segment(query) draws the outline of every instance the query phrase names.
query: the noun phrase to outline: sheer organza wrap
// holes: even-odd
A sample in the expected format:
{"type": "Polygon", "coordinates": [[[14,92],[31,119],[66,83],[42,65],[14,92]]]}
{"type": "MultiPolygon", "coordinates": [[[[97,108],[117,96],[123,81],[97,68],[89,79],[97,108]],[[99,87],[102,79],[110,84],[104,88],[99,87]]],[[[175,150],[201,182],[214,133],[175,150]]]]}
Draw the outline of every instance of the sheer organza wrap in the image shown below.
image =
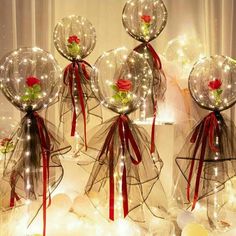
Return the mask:
{"type": "Polygon", "coordinates": [[[196,207],[196,202],[201,200],[224,189],[226,182],[236,175],[236,157],[235,134],[235,126],[233,122],[226,119],[218,112],[212,112],[196,125],[188,137],[186,142],[176,159],[176,163],[182,174],[178,180],[177,187],[179,196],[175,196],[181,198],[182,203],[188,208],[192,203],[192,209],[196,207]]]}
{"type": "Polygon", "coordinates": [[[164,73],[162,64],[161,60],[159,56],[150,43],[142,43],[133,50],[137,51],[139,53],[143,54],[147,60],[152,72],[153,78],[151,82],[149,95],[146,98],[146,104],[148,104],[148,108],[146,108],[151,110],[151,113],[148,109],[146,112],[146,116],[150,115],[153,116],[153,111],[156,109],[155,106],[157,107],[157,102],[164,99],[164,95],[166,90],[167,83],[165,73],[164,73]]]}
{"type": "Polygon", "coordinates": [[[91,89],[90,82],[90,76],[91,66],[86,62],[82,60],[76,60],[67,66],[64,71],[64,85],[61,91],[60,102],[60,122],[65,126],[63,130],[65,136],[72,136],[79,135],[81,140],[82,140],[81,144],[85,144],[86,149],[87,147],[86,133],[87,127],[87,122],[92,118],[97,118],[101,121],[102,117],[100,104],[93,93],[91,89]],[[65,123],[69,120],[71,120],[71,128],[68,128],[65,123]]]}
{"type": "Polygon", "coordinates": [[[44,220],[46,220],[46,208],[49,203],[50,205],[50,197],[52,192],[54,191],[61,181],[63,176],[63,169],[59,157],[70,150],[70,146],[63,146],[62,139],[55,135],[56,128],[51,123],[47,122],[36,112],[27,112],[27,113],[22,119],[20,124],[15,133],[11,137],[11,141],[14,145],[14,148],[11,154],[5,160],[3,175],[3,181],[6,181],[5,190],[6,192],[10,191],[10,195],[6,193],[5,198],[11,197],[8,200],[4,198],[4,203],[3,210],[9,210],[14,207],[20,206],[23,204],[29,204],[32,200],[33,204],[32,209],[28,212],[29,216],[29,225],[42,207],[44,210],[44,220]]]}
{"type": "MultiPolygon", "coordinates": [[[[165,211],[165,195],[159,180],[159,177],[163,164],[157,152],[150,153],[150,140],[147,134],[143,129],[132,123],[128,116],[140,106],[140,101],[145,98],[152,78],[152,73],[149,65],[145,57],[133,50],[131,52],[124,48],[118,48],[107,52],[100,56],[96,61],[92,75],[92,88],[95,94],[104,106],[117,113],[115,117],[92,129],[87,154],[93,159],[87,160],[88,163],[80,161],[79,164],[87,167],[89,163],[93,165],[85,191],[94,205],[103,216],[112,220],[129,217],[136,221],[145,222],[145,217],[143,209],[144,204],[150,210],[155,207],[165,211]],[[154,193],[158,193],[158,197],[154,198],[154,193]],[[156,191],[153,189],[157,187],[156,191]]],[[[153,214],[159,217],[163,215],[154,213],[153,214]]]]}
{"type": "MultiPolygon", "coordinates": [[[[91,67],[88,62],[82,60],[86,57],[93,51],[96,43],[96,34],[95,29],[88,19],[84,17],[72,15],[63,18],[59,21],[54,30],[54,44],[59,53],[64,57],[71,62],[64,70],[64,77],[63,79],[64,83],[61,91],[60,102],[60,124],[63,125],[63,131],[65,136],[77,137],[77,142],[80,142],[76,146],[80,145],[85,147],[87,150],[87,138],[86,140],[87,124],[91,115],[94,118],[99,118],[99,122],[102,119],[100,106],[92,92],[90,86],[90,73],[91,67]],[[71,121],[69,126],[67,125],[67,121],[71,121]]],[[[75,156],[81,147],[75,149],[75,156]]]]}
{"type": "MultiPolygon", "coordinates": [[[[55,190],[63,175],[63,170],[58,158],[61,152],[66,152],[70,147],[60,149],[61,140],[57,140],[52,130],[47,127],[45,119],[38,114],[38,111],[51,105],[58,96],[59,86],[59,82],[62,76],[60,68],[52,55],[38,47],[32,48],[20,48],[10,53],[4,58],[1,66],[0,75],[1,88],[3,93],[10,102],[24,113],[17,131],[4,143],[7,151],[11,145],[11,151],[4,158],[3,179],[7,182],[4,196],[9,198],[9,203],[4,199],[4,209],[12,210],[13,207],[21,205],[27,205],[29,209],[27,221],[30,224],[41,208],[43,209],[43,225],[42,234],[46,236],[46,210],[49,203],[50,205],[50,193],[55,190]]],[[[54,126],[54,132],[56,131],[54,126]]]]}
{"type": "Polygon", "coordinates": [[[155,125],[156,117],[158,110],[158,100],[163,98],[166,88],[166,78],[162,68],[162,64],[160,59],[157,53],[150,43],[153,40],[163,31],[167,22],[167,11],[165,6],[163,2],[155,0],[151,1],[145,0],[130,0],[132,1],[127,1],[124,7],[122,15],[122,21],[126,31],[135,39],[143,43],[137,47],[133,50],[142,54],[147,60],[150,67],[152,71],[153,77],[150,88],[149,92],[149,96],[143,100],[140,109],[141,119],[146,119],[146,113],[150,114],[149,110],[146,111],[147,108],[151,109],[151,115],[153,118],[153,122],[151,134],[151,141],[150,152],[154,154],[155,144],[155,125]]]}
{"type": "MultiPolygon", "coordinates": [[[[128,215],[132,219],[139,222],[144,222],[144,206],[151,210],[152,207],[156,207],[165,212],[166,197],[160,182],[159,177],[163,164],[157,151],[151,155],[149,150],[150,146],[150,139],[146,131],[142,128],[132,123],[127,115],[120,115],[108,120],[97,128],[97,132],[93,135],[88,144],[89,149],[86,154],[96,158],[85,191],[90,197],[94,192],[98,193],[100,200],[90,198],[95,207],[100,211],[103,216],[112,220],[128,215]]],[[[162,215],[156,215],[158,218],[162,215]]],[[[78,163],[83,165],[84,163],[78,163]]]]}
{"type": "Polygon", "coordinates": [[[141,102],[144,104],[141,104],[140,109],[141,115],[144,109],[145,111],[145,114],[143,118],[146,118],[146,114],[151,113],[152,118],[153,116],[153,121],[151,135],[151,143],[150,152],[153,153],[155,148],[155,127],[156,117],[158,113],[158,101],[163,100],[166,89],[166,77],[162,67],[162,64],[160,58],[150,43],[143,43],[135,48],[134,51],[136,51],[144,55],[151,69],[153,78],[151,82],[150,89],[150,91],[147,97],[141,102]],[[147,108],[150,110],[146,110],[147,108]]]}

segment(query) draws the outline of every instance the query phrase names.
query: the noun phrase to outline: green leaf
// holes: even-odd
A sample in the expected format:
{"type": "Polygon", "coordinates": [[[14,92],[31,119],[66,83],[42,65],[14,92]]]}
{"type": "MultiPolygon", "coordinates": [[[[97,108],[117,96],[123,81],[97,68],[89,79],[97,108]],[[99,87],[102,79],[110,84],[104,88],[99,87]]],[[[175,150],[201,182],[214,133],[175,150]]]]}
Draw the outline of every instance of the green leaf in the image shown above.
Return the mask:
{"type": "Polygon", "coordinates": [[[123,99],[122,102],[122,103],[126,105],[128,102],[129,104],[130,99],[127,97],[123,99]]]}
{"type": "Polygon", "coordinates": [[[22,97],[21,95],[21,99],[25,102],[29,101],[30,100],[29,95],[23,95],[22,97]]]}
{"type": "Polygon", "coordinates": [[[149,34],[150,28],[150,24],[149,23],[145,23],[143,24],[141,29],[144,36],[148,36],[149,34]]]}
{"type": "Polygon", "coordinates": [[[71,55],[75,57],[80,54],[80,46],[78,44],[74,43],[66,45],[68,46],[68,50],[71,55]]]}
{"type": "Polygon", "coordinates": [[[33,86],[33,91],[36,93],[41,91],[41,86],[38,84],[37,84],[33,86]]]}
{"type": "Polygon", "coordinates": [[[124,92],[120,91],[119,93],[121,97],[122,98],[126,98],[127,96],[127,92],[124,92]]]}
{"type": "Polygon", "coordinates": [[[112,86],[111,84],[111,88],[116,92],[118,92],[118,90],[117,86],[113,84],[112,86]]]}
{"type": "Polygon", "coordinates": [[[222,89],[218,89],[217,92],[218,95],[221,95],[223,91],[222,89]]]}
{"type": "Polygon", "coordinates": [[[121,98],[119,94],[118,93],[112,96],[112,97],[116,102],[120,102],[121,100],[121,98]]]}
{"type": "Polygon", "coordinates": [[[35,93],[32,93],[31,95],[31,99],[29,100],[34,101],[36,98],[37,100],[37,97],[35,93]]]}
{"type": "Polygon", "coordinates": [[[32,88],[29,87],[25,88],[25,95],[26,93],[30,94],[31,93],[31,89],[32,88]]]}

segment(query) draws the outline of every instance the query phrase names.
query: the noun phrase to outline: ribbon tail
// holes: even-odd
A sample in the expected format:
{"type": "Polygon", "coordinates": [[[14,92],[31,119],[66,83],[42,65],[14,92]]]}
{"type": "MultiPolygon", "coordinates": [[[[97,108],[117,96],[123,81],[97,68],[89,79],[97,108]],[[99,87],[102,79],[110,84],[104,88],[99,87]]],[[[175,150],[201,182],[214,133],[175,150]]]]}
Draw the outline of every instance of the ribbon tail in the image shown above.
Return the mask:
{"type": "Polygon", "coordinates": [[[149,50],[151,54],[154,59],[156,68],[160,70],[162,70],[162,64],[160,58],[156,52],[155,50],[149,42],[147,45],[147,47],[149,50]]]}
{"type": "Polygon", "coordinates": [[[125,118],[122,117],[124,116],[120,116],[119,119],[119,125],[118,123],[119,130],[119,134],[121,142],[122,150],[122,154],[124,157],[125,153],[125,137],[124,130],[125,128],[123,123],[125,118]]]}
{"type": "Polygon", "coordinates": [[[76,110],[74,97],[73,92],[73,75],[71,71],[70,70],[69,77],[69,90],[71,95],[71,99],[73,108],[73,114],[71,128],[71,136],[74,136],[75,135],[76,123],[76,110]]]}
{"type": "Polygon", "coordinates": [[[76,124],[76,111],[74,106],[73,116],[72,121],[71,131],[71,135],[72,137],[75,136],[76,124]]]}
{"type": "Polygon", "coordinates": [[[114,148],[113,144],[113,140],[112,139],[111,144],[109,150],[110,148],[109,154],[110,152],[109,163],[109,172],[110,180],[109,184],[110,190],[109,207],[109,216],[110,220],[114,221],[114,213],[115,203],[114,205],[115,199],[115,190],[114,173],[114,152],[113,148],[114,148]]]}
{"type": "MultiPolygon", "coordinates": [[[[85,63],[82,63],[82,68],[83,74],[86,79],[86,80],[90,81],[90,77],[86,69],[85,63]]],[[[90,67],[91,67],[91,66],[90,65],[90,67]]]]}
{"type": "Polygon", "coordinates": [[[66,85],[68,85],[66,80],[71,69],[72,65],[73,64],[69,64],[65,69],[63,75],[63,83],[66,85]]]}
{"type": "Polygon", "coordinates": [[[46,218],[47,202],[47,176],[46,161],[44,157],[43,160],[44,158],[43,163],[43,236],[47,235],[46,234],[46,222],[47,222],[46,218]]]}
{"type": "Polygon", "coordinates": [[[154,113],[152,125],[151,136],[151,145],[150,152],[152,155],[155,151],[155,125],[156,121],[157,105],[157,101],[155,101],[154,106],[154,113]]]}
{"type": "Polygon", "coordinates": [[[204,161],[205,153],[207,142],[207,137],[209,130],[209,121],[210,120],[206,119],[204,125],[204,135],[202,139],[202,144],[200,158],[198,168],[196,179],[195,185],[194,200],[193,198],[192,210],[194,210],[197,202],[198,200],[199,191],[201,175],[203,167],[204,161]]]}
{"type": "MultiPolygon", "coordinates": [[[[157,97],[158,96],[154,95],[154,110],[153,119],[151,135],[151,146],[150,151],[152,155],[155,151],[155,124],[157,112],[157,97]]],[[[165,79],[166,79],[164,71],[162,69],[162,64],[160,58],[156,52],[155,50],[149,42],[147,45],[147,47],[152,56],[154,60],[154,66],[155,66],[157,70],[161,71],[165,79]]]]}
{"type": "Polygon", "coordinates": [[[15,191],[13,188],[11,191],[10,203],[10,207],[13,208],[15,205],[15,191]]]}
{"type": "Polygon", "coordinates": [[[127,120],[127,118],[124,122],[125,135],[126,147],[129,153],[131,160],[133,164],[137,165],[141,162],[142,158],[142,156],[137,143],[130,129],[128,124],[127,120]],[[131,154],[129,144],[130,144],[132,148],[137,159],[136,158],[135,160],[131,154]]]}
{"type": "Polygon", "coordinates": [[[75,74],[77,82],[77,87],[80,103],[82,113],[83,117],[84,125],[84,136],[85,150],[87,150],[87,136],[86,132],[87,134],[86,128],[87,130],[86,125],[87,125],[86,118],[85,106],[84,99],[83,91],[81,83],[81,80],[79,76],[79,66],[80,66],[78,63],[76,68],[75,66],[75,74]]]}
{"type": "Polygon", "coordinates": [[[45,126],[43,119],[35,112],[34,114],[35,116],[36,117],[38,130],[41,143],[41,149],[43,161],[43,236],[46,236],[46,232],[47,214],[46,215],[47,207],[47,187],[49,175],[48,177],[49,169],[49,167],[48,162],[49,164],[50,148],[50,138],[45,126]]]}
{"type": "Polygon", "coordinates": [[[15,206],[15,200],[18,201],[20,200],[20,198],[17,194],[15,190],[16,174],[16,173],[14,170],[13,173],[11,175],[11,189],[10,202],[10,206],[11,208],[15,206]]]}
{"type": "Polygon", "coordinates": [[[195,131],[193,135],[189,141],[194,143],[196,140],[197,138],[197,141],[194,148],[194,151],[191,163],[188,179],[187,188],[187,200],[190,201],[190,191],[191,183],[193,172],[194,167],[195,163],[195,159],[197,152],[199,148],[200,142],[202,138],[203,130],[203,126],[202,122],[199,126],[197,126],[195,131]]]}
{"type": "Polygon", "coordinates": [[[128,214],[129,209],[128,206],[128,197],[127,182],[126,171],[126,167],[125,164],[123,168],[122,183],[122,191],[123,203],[124,219],[128,214]]]}
{"type": "Polygon", "coordinates": [[[215,133],[218,137],[219,135],[219,127],[217,119],[214,112],[212,113],[211,114],[211,124],[209,132],[209,145],[213,153],[214,152],[219,152],[219,150],[215,145],[214,143],[215,133]]]}

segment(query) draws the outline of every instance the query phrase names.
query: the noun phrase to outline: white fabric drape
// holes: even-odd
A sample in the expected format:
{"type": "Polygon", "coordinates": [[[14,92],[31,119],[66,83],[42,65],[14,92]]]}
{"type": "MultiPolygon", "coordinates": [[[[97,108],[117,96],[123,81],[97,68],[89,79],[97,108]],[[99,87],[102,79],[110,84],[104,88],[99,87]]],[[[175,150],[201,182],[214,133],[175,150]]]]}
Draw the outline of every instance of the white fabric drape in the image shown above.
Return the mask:
{"type": "MultiPolygon", "coordinates": [[[[131,48],[139,43],[132,39],[125,31],[122,25],[121,18],[122,10],[126,0],[33,0],[0,0],[0,58],[9,51],[22,46],[37,46],[53,53],[62,67],[66,65],[67,61],[56,52],[53,45],[52,34],[55,23],[62,18],[71,14],[81,15],[87,17],[92,23],[96,29],[97,35],[97,41],[96,48],[87,59],[90,63],[94,63],[97,57],[104,51],[121,46],[125,46],[131,48]]],[[[168,23],[165,29],[162,33],[153,43],[159,53],[163,53],[168,41],[180,35],[186,34],[195,35],[204,46],[206,55],[215,54],[223,54],[236,58],[236,26],[233,25],[236,20],[236,0],[164,0],[168,10],[168,23]]],[[[234,118],[234,109],[231,109],[232,118],[234,118]]],[[[9,104],[4,102],[7,108],[9,104]]],[[[0,98],[3,102],[2,94],[0,98]]]]}

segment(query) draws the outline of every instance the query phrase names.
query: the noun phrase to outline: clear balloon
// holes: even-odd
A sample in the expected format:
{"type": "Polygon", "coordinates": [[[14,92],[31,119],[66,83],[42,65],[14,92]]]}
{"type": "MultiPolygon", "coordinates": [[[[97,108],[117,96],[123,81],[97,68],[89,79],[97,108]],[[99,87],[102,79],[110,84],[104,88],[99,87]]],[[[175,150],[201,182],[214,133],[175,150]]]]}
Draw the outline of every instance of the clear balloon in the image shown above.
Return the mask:
{"type": "Polygon", "coordinates": [[[194,66],[190,74],[189,81],[189,88],[192,96],[199,106],[206,109],[211,110],[217,110],[221,111],[226,109],[232,106],[236,101],[236,62],[229,57],[221,56],[215,55],[217,56],[208,57],[200,59],[194,66]]]}
{"type": "Polygon", "coordinates": [[[123,10],[122,18],[123,24],[127,32],[134,38],[142,42],[148,42],[154,39],[161,33],[165,26],[167,22],[167,11],[165,6],[162,0],[128,0],[123,10]]]}
{"type": "Polygon", "coordinates": [[[60,81],[61,76],[61,70],[57,63],[51,54],[39,48],[36,47],[32,48],[21,48],[14,51],[9,54],[1,66],[1,73],[0,77],[1,85],[2,90],[7,99],[14,105],[22,111],[36,111],[41,109],[51,103],[58,94],[59,86],[58,82],[60,81]]]}
{"type": "Polygon", "coordinates": [[[180,73],[182,73],[177,77],[181,77],[178,79],[184,79],[187,83],[187,79],[195,62],[201,58],[204,57],[204,53],[203,55],[204,50],[203,46],[196,37],[187,35],[181,35],[177,37],[168,42],[167,47],[165,50],[164,55],[167,60],[176,64],[177,64],[180,73]]]}
{"type": "Polygon", "coordinates": [[[80,59],[84,58],[90,54],[95,47],[96,39],[96,33],[94,28],[90,22],[84,17],[72,15],[62,19],[56,26],[54,30],[54,43],[56,48],[60,54],[69,60],[72,61],[76,59],[80,59]]]}
{"type": "Polygon", "coordinates": [[[152,72],[148,63],[144,57],[140,54],[134,51],[130,52],[124,48],[119,48],[104,53],[95,63],[95,67],[92,73],[92,88],[95,94],[104,106],[116,112],[121,114],[125,114],[129,113],[139,107],[141,99],[145,98],[152,78],[152,72]]]}

